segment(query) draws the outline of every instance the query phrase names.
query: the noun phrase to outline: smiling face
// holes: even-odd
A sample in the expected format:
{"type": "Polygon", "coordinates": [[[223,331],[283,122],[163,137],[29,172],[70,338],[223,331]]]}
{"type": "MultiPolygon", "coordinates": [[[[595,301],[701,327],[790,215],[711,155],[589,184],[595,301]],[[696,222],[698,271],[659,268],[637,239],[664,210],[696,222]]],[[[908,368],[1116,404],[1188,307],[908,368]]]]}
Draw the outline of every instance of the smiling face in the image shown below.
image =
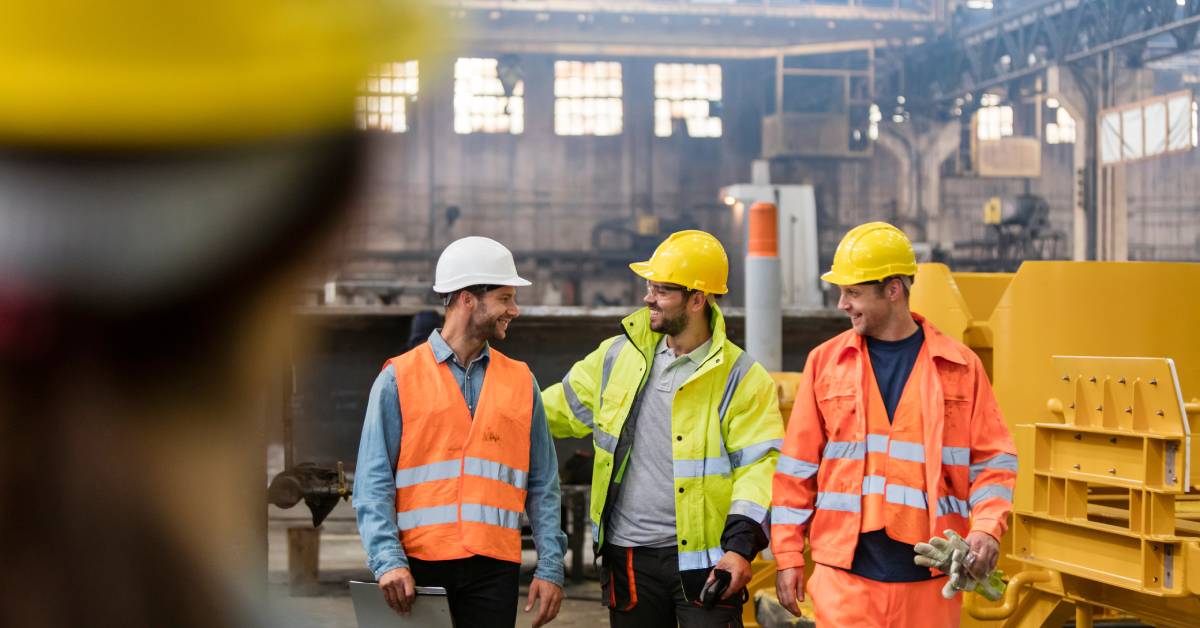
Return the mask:
{"type": "Polygon", "coordinates": [[[860,335],[870,337],[878,337],[896,316],[901,308],[905,311],[900,314],[907,316],[907,300],[904,294],[904,286],[899,278],[890,278],[882,283],[875,283],[840,286],[840,295],[837,307],[849,316],[854,331],[860,335]]]}
{"type": "Polygon", "coordinates": [[[648,281],[644,302],[650,310],[650,326],[652,331],[670,336],[677,336],[687,328],[691,316],[696,312],[700,312],[699,305],[703,305],[704,295],[699,292],[688,292],[681,286],[673,284],[648,281]]]}
{"type": "Polygon", "coordinates": [[[475,305],[471,313],[470,326],[470,332],[475,337],[488,342],[503,340],[506,336],[508,325],[520,313],[516,300],[516,288],[509,286],[504,286],[489,291],[475,299],[475,305]]]}

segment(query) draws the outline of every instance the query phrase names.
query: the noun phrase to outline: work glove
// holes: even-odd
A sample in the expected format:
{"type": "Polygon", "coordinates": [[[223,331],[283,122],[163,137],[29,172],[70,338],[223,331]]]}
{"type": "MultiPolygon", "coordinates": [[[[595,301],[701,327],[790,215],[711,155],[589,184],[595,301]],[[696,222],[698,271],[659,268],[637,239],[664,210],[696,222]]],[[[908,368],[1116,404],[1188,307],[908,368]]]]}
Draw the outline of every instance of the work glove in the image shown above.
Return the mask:
{"type": "Polygon", "coordinates": [[[976,560],[965,540],[953,530],[945,530],[945,537],[935,537],[930,539],[929,543],[919,543],[914,547],[916,554],[914,563],[921,566],[935,568],[949,575],[941,594],[946,599],[951,599],[960,591],[974,591],[991,601],[996,601],[1003,597],[1006,586],[1002,578],[1003,574],[1000,570],[995,570],[981,581],[976,581],[966,569],[976,560]]]}
{"type": "Polygon", "coordinates": [[[932,537],[928,543],[918,543],[914,548],[917,555],[914,559],[914,563],[920,566],[935,568],[947,574],[951,573],[954,556],[956,551],[960,552],[959,557],[960,565],[963,558],[969,554],[969,548],[964,539],[952,530],[945,530],[945,537],[932,537]]]}

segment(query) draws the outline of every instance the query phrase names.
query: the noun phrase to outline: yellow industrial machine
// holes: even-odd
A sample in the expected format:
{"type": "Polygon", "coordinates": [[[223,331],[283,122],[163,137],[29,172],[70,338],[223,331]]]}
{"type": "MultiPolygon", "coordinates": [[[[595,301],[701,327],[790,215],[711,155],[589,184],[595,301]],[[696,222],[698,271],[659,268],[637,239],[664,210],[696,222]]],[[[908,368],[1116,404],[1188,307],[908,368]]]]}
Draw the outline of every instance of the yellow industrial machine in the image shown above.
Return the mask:
{"type": "Polygon", "coordinates": [[[1020,466],[1012,524],[1004,541],[1002,566],[1011,576],[1006,599],[995,605],[969,594],[964,603],[964,625],[1058,626],[1073,618],[1082,628],[1101,616],[1130,616],[1161,626],[1200,626],[1200,432],[1200,311],[1192,303],[1191,288],[1200,284],[1200,264],[1076,262],[1026,262],[1016,274],[951,273],[943,264],[921,265],[912,293],[912,307],[949,335],[963,339],[984,361],[1017,444],[1020,466]]]}
{"type": "MultiPolygon", "coordinates": [[[[981,357],[1015,441],[1020,462],[1010,532],[1002,541],[1001,568],[1010,575],[1006,598],[994,604],[968,593],[964,600],[963,626],[1057,627],[1072,619],[1079,628],[1089,628],[1096,619],[1130,617],[1159,626],[1200,627],[1200,309],[1194,305],[1194,288],[1200,285],[1200,263],[1027,262],[1015,273],[953,273],[943,264],[920,264],[910,305],[948,335],[960,339],[981,357]]],[[[774,589],[774,561],[756,559],[750,594],[774,589]]],[[[776,373],[785,419],[789,414],[799,373],[776,373]]],[[[747,605],[746,626],[755,626],[752,609],[747,605]]]]}

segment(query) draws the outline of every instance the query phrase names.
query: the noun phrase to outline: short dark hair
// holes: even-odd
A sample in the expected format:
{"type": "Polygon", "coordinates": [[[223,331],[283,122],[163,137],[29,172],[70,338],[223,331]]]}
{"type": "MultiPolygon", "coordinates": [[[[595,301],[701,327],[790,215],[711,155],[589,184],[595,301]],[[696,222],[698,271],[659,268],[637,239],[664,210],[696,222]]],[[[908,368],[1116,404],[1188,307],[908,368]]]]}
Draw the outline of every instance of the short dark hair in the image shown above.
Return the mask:
{"type": "Polygon", "coordinates": [[[864,283],[868,285],[876,285],[878,295],[883,295],[886,285],[893,280],[899,280],[903,288],[906,299],[910,297],[910,290],[911,286],[915,281],[915,276],[909,275],[892,275],[879,280],[864,283]]]}
{"type": "Polygon", "coordinates": [[[481,284],[476,285],[467,286],[442,295],[443,306],[449,307],[454,300],[455,296],[462,292],[468,292],[478,297],[480,297],[492,290],[503,287],[499,285],[481,284]]]}

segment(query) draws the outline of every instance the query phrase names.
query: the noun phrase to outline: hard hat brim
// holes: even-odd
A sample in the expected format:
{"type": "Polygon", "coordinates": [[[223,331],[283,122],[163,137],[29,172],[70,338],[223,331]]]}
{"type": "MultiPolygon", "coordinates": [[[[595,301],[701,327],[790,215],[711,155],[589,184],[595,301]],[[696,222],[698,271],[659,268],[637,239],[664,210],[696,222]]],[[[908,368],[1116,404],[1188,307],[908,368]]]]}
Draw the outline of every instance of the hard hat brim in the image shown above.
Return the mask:
{"type": "Polygon", "coordinates": [[[654,280],[654,274],[649,261],[643,262],[636,262],[629,264],[630,269],[639,276],[649,280],[654,280]]]}
{"type": "Polygon", "coordinates": [[[476,276],[468,278],[458,278],[434,285],[433,290],[438,293],[445,294],[471,286],[476,285],[488,285],[521,287],[533,285],[530,281],[524,279],[518,276],[509,278],[498,278],[489,281],[486,277],[476,276]]]}
{"type": "Polygon", "coordinates": [[[831,271],[825,273],[820,276],[821,280],[831,284],[841,286],[854,285],[863,282],[857,278],[840,275],[831,271]]]}

